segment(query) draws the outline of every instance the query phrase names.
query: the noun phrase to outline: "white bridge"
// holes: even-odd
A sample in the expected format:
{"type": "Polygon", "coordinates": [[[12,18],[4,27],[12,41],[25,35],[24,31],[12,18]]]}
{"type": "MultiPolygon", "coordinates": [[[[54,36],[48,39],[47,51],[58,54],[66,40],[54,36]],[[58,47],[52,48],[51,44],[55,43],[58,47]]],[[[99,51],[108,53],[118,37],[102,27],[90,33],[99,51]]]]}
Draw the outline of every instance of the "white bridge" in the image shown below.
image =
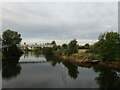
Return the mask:
{"type": "Polygon", "coordinates": [[[22,45],[17,45],[17,47],[43,47],[41,48],[46,47],[53,47],[53,45],[49,44],[24,44],[22,45]]]}
{"type": "MultiPolygon", "coordinates": [[[[42,47],[40,48],[47,47],[53,47],[53,45],[41,44],[36,44],[38,45],[34,44],[28,44],[24,45],[17,45],[17,47],[42,47]]],[[[7,45],[0,45],[0,48],[6,48],[10,46],[7,45]]]]}

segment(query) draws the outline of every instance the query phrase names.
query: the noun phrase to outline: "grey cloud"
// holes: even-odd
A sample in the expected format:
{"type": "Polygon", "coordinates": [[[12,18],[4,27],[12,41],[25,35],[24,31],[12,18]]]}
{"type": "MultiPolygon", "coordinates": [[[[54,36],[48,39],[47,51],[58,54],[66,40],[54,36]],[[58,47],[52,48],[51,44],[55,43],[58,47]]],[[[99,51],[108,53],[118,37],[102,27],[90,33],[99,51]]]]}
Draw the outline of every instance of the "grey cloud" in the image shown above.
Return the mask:
{"type": "Polygon", "coordinates": [[[36,39],[60,40],[62,36],[62,29],[64,24],[66,24],[65,39],[69,40],[74,38],[79,39],[96,40],[98,36],[101,32],[110,31],[117,31],[118,29],[117,30],[118,25],[117,24],[118,20],[117,3],[107,2],[109,3],[94,3],[96,2],[86,3],[78,2],[72,3],[66,2],[68,3],[63,2],[55,3],[49,3],[45,2],[47,3],[5,3],[5,5],[3,7],[3,30],[5,30],[8,28],[12,28],[10,29],[16,30],[21,33],[24,40],[27,38],[31,38],[31,37],[36,39]]]}

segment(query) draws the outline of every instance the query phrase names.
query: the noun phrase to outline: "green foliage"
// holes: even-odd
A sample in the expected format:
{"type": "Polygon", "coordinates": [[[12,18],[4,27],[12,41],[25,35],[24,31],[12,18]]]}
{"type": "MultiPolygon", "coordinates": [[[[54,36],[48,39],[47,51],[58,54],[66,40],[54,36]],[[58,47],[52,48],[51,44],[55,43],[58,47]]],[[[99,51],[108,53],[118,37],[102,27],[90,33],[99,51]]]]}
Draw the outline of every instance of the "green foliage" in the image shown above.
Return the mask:
{"type": "Polygon", "coordinates": [[[77,41],[75,40],[71,40],[69,44],[68,45],[66,44],[61,45],[63,46],[58,45],[57,46],[55,41],[52,41],[51,43],[53,46],[51,49],[45,48],[43,50],[44,53],[54,55],[52,54],[63,55],[70,55],[78,52],[78,48],[77,41]]]}
{"type": "Polygon", "coordinates": [[[78,46],[78,49],[90,49],[90,47],[89,43],[86,43],[86,44],[82,46],[78,46]]]}
{"type": "Polygon", "coordinates": [[[35,47],[34,46],[33,51],[39,51],[43,49],[40,47],[35,47]]]}
{"type": "Polygon", "coordinates": [[[87,43],[84,45],[84,49],[89,49],[90,47],[89,43],[87,43]]]}
{"type": "Polygon", "coordinates": [[[94,60],[102,60],[103,58],[101,55],[97,54],[93,54],[91,56],[93,61],[94,60]]]}
{"type": "Polygon", "coordinates": [[[4,51],[2,53],[7,57],[19,57],[24,53],[20,50],[22,49],[19,49],[16,45],[13,45],[9,46],[7,49],[6,47],[6,51],[4,48],[4,51]]]}
{"type": "Polygon", "coordinates": [[[56,46],[56,42],[54,41],[53,41],[50,43],[54,46],[56,46]]]}
{"type": "Polygon", "coordinates": [[[18,32],[10,30],[5,30],[7,31],[4,31],[2,36],[3,40],[3,44],[6,45],[15,45],[20,43],[22,39],[20,34],[18,34],[18,32]]]}
{"type": "Polygon", "coordinates": [[[101,55],[103,57],[103,61],[104,60],[112,61],[117,59],[120,58],[120,55],[117,53],[120,53],[120,34],[119,34],[116,32],[105,32],[107,33],[100,34],[99,39],[100,40],[96,43],[94,45],[91,50],[94,52],[92,53],[97,53],[101,55]]]}
{"type": "Polygon", "coordinates": [[[20,43],[22,39],[20,34],[18,34],[18,32],[10,30],[7,30],[3,32],[2,36],[3,40],[2,39],[3,43],[2,41],[3,45],[8,45],[8,47],[6,48],[4,48],[3,54],[7,57],[19,57],[24,53],[15,45],[20,43]]]}
{"type": "Polygon", "coordinates": [[[43,54],[47,56],[52,56],[53,54],[52,48],[48,47],[44,47],[43,50],[43,54]]]}
{"type": "Polygon", "coordinates": [[[72,39],[68,45],[67,52],[68,57],[70,55],[78,52],[77,43],[76,39],[73,40],[72,39]]]}
{"type": "Polygon", "coordinates": [[[2,39],[0,36],[0,41],[1,43],[2,39]]]}
{"type": "Polygon", "coordinates": [[[68,45],[67,44],[63,44],[62,47],[63,49],[67,49],[68,45]]]}

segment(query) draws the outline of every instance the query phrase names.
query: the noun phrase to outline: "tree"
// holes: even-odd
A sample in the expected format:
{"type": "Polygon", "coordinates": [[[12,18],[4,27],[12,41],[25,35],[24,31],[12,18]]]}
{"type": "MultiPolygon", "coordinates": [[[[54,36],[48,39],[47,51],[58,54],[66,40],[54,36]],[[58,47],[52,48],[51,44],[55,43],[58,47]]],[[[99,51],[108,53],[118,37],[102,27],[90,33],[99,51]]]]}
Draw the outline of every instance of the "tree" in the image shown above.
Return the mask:
{"type": "Polygon", "coordinates": [[[67,44],[63,44],[62,47],[63,49],[67,49],[67,44]]]}
{"type": "Polygon", "coordinates": [[[89,43],[86,43],[85,45],[85,49],[89,49],[90,47],[89,43]]]}
{"type": "Polygon", "coordinates": [[[6,45],[15,45],[20,43],[22,39],[21,36],[21,34],[18,34],[18,32],[10,30],[9,28],[8,30],[4,31],[2,36],[3,40],[3,44],[6,45]]]}
{"type": "Polygon", "coordinates": [[[104,60],[112,61],[118,59],[120,56],[118,53],[120,53],[120,34],[116,32],[105,32],[107,33],[100,34],[99,38],[98,39],[99,41],[98,42],[94,44],[94,52],[99,54],[103,57],[103,61],[104,60]]]}
{"type": "Polygon", "coordinates": [[[54,46],[56,46],[56,42],[54,41],[53,41],[50,43],[54,46]]]}
{"type": "Polygon", "coordinates": [[[43,54],[47,56],[52,56],[53,54],[52,48],[48,47],[45,47],[41,50],[43,50],[43,54]]]}
{"type": "Polygon", "coordinates": [[[0,36],[0,46],[2,43],[2,38],[0,36]]]}
{"type": "Polygon", "coordinates": [[[3,40],[1,41],[3,41],[3,45],[8,45],[8,47],[6,48],[4,48],[3,52],[1,53],[3,53],[5,57],[9,57],[14,56],[15,57],[19,57],[24,53],[15,45],[20,43],[22,39],[20,34],[18,34],[18,32],[10,30],[7,30],[3,32],[2,36],[3,40]]]}
{"type": "Polygon", "coordinates": [[[0,41],[1,43],[2,39],[0,36],[0,41]]]}
{"type": "Polygon", "coordinates": [[[78,52],[78,48],[77,45],[78,47],[76,39],[73,40],[72,39],[68,45],[67,54],[70,55],[78,52]]]}

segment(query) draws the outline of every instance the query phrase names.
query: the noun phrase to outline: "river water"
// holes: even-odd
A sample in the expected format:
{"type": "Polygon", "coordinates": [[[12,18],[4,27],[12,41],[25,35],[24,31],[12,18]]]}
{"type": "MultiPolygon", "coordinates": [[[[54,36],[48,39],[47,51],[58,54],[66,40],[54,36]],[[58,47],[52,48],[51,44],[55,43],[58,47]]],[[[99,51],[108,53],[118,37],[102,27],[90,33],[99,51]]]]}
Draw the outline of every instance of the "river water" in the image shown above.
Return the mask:
{"type": "Polygon", "coordinates": [[[98,65],[93,67],[86,66],[86,67],[75,66],[74,64],[67,62],[62,62],[57,60],[51,59],[46,58],[45,56],[37,53],[32,52],[28,52],[30,53],[24,54],[19,58],[19,62],[14,65],[12,64],[8,64],[10,65],[5,64],[5,65],[3,68],[2,76],[3,88],[109,88],[113,87],[116,88],[120,88],[120,72],[103,67],[102,67],[98,65]]]}

